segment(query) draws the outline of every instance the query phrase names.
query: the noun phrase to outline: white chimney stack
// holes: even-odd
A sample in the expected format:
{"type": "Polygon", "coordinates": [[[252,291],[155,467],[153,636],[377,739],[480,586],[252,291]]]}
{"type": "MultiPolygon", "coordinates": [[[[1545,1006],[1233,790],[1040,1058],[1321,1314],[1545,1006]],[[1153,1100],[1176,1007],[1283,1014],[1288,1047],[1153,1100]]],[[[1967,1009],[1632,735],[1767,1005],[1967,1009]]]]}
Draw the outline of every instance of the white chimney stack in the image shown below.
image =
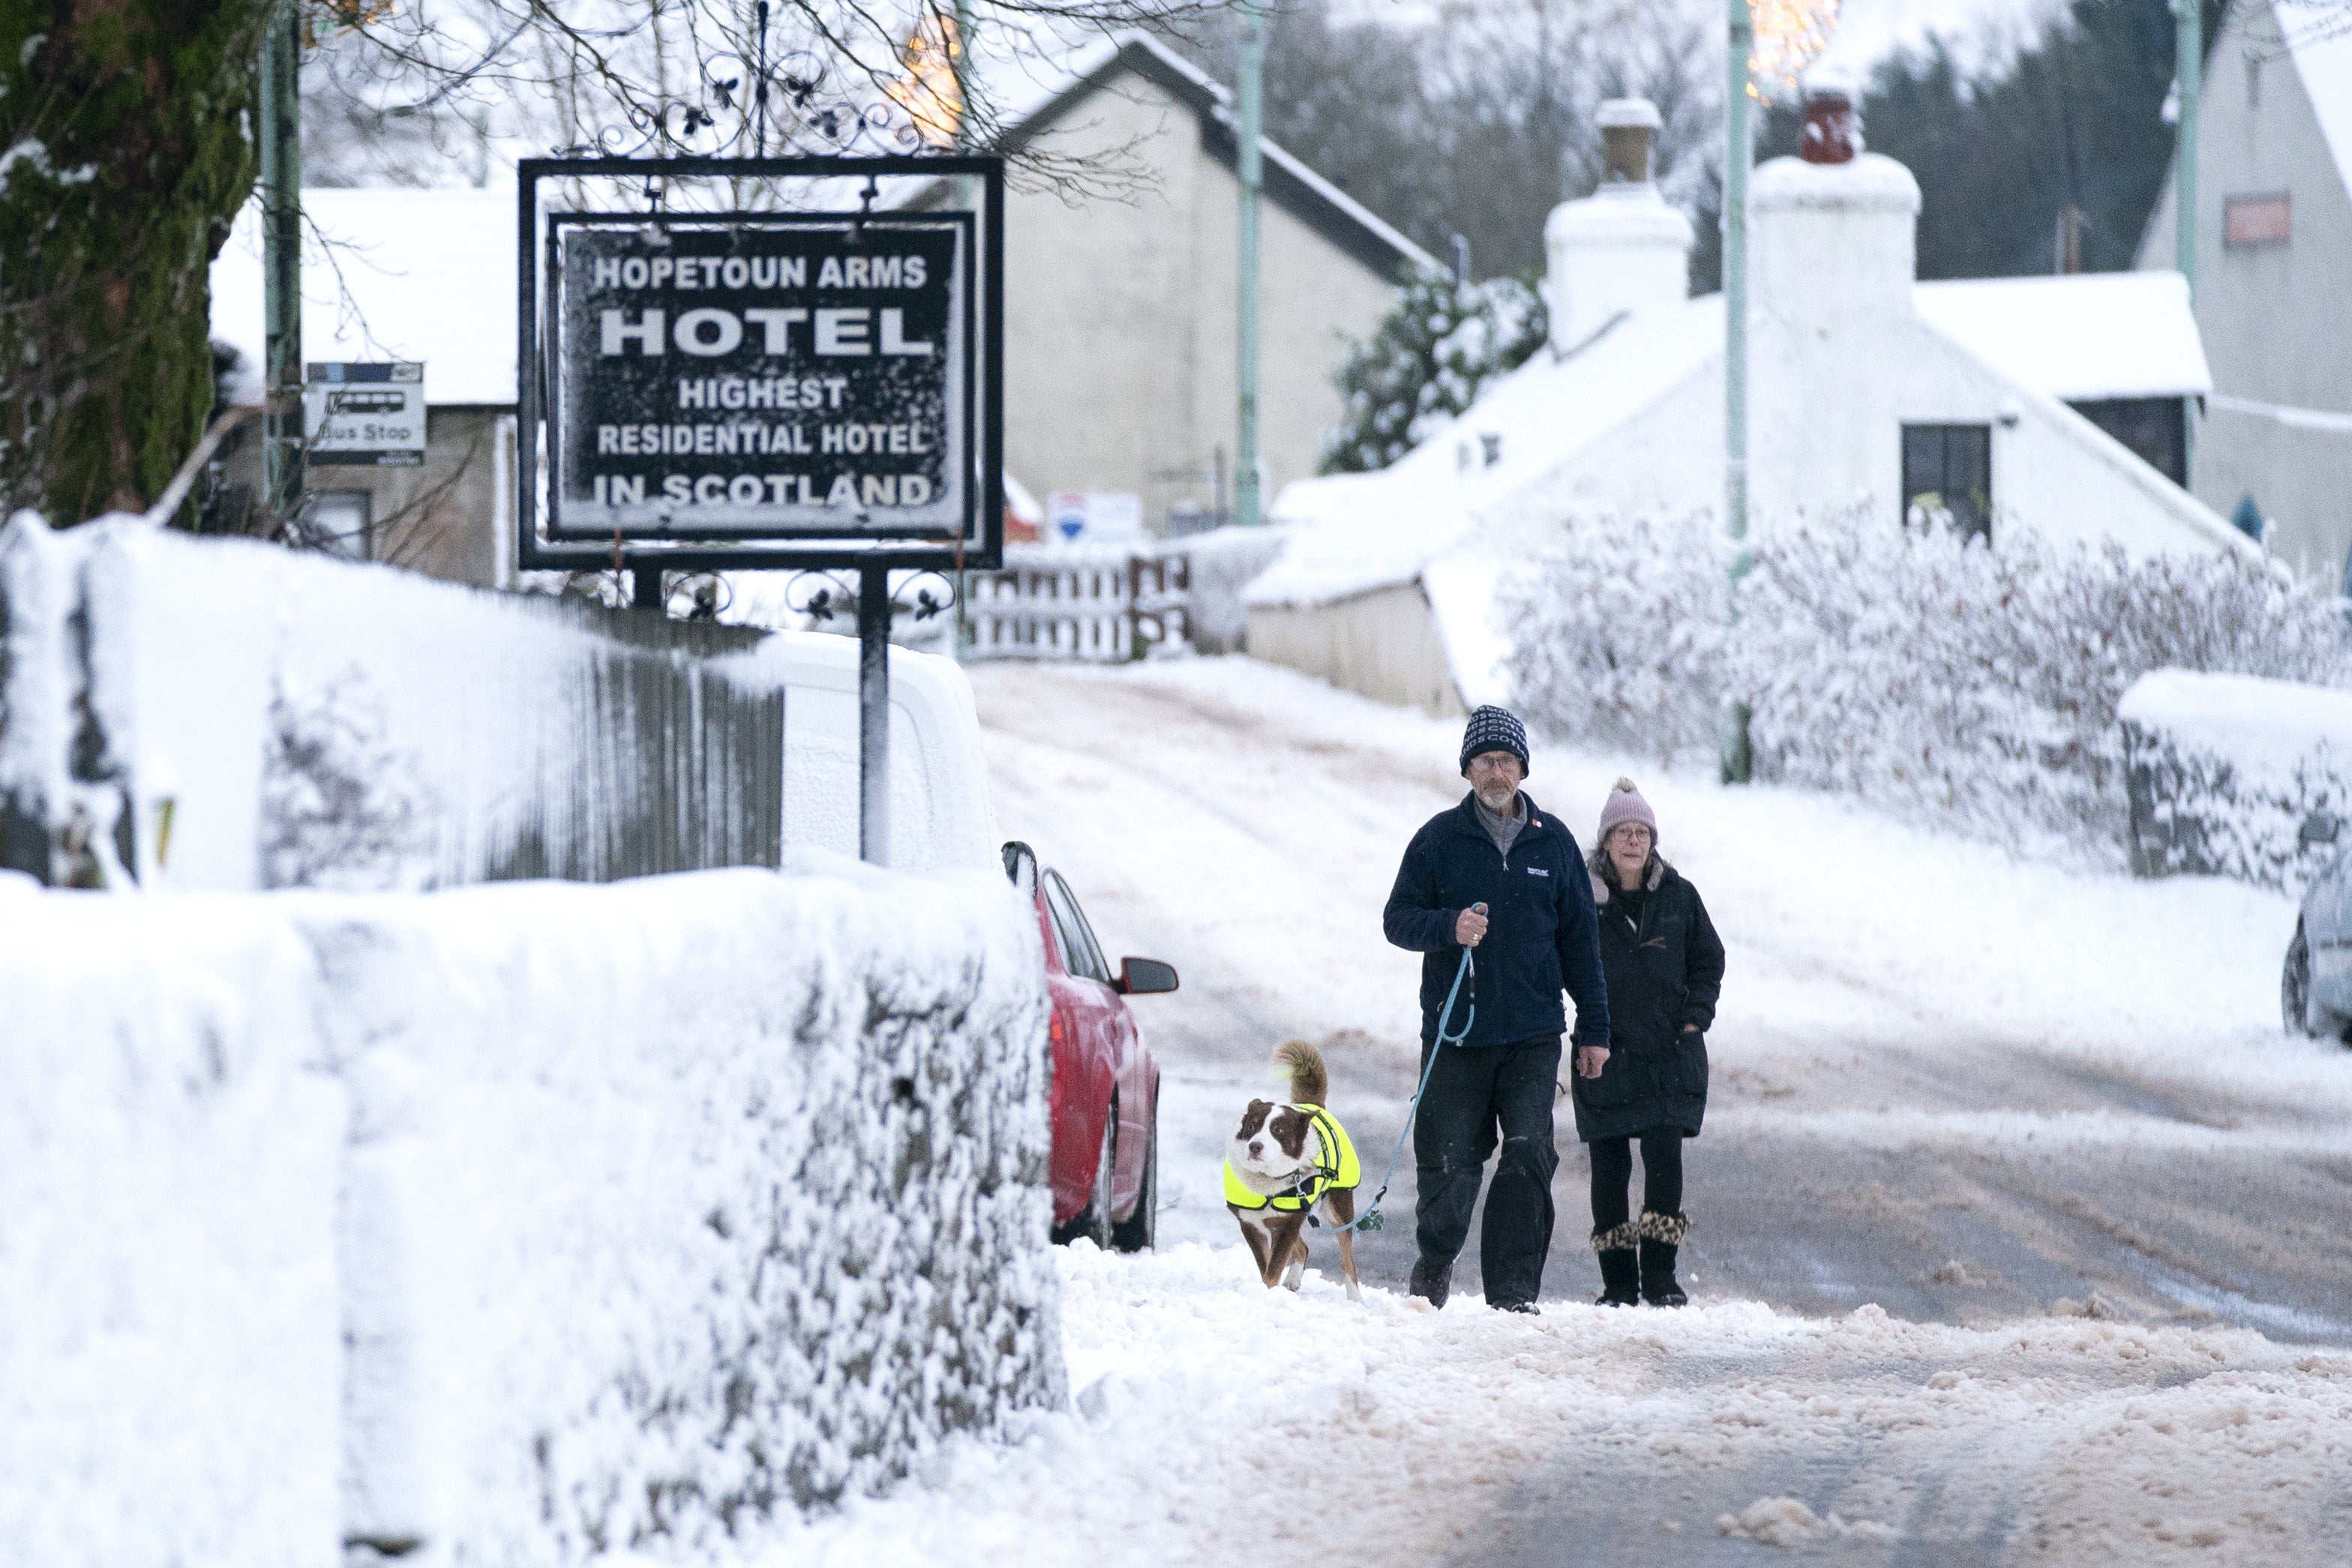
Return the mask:
{"type": "Polygon", "coordinates": [[[1683,300],[1687,295],[1687,266],[1693,234],[1688,219],[1661,198],[1653,179],[1652,149],[1662,119],[1654,106],[1643,99],[1620,99],[1604,101],[1595,117],[1604,141],[1604,180],[1594,196],[1556,206],[1545,225],[1549,340],[1554,354],[1564,354],[1580,346],[1621,313],[1683,300]]]}
{"type": "Polygon", "coordinates": [[[1823,81],[1808,84],[1805,121],[1800,138],[1800,157],[1773,159],[1757,171],[1750,186],[1755,304],[1794,326],[1823,329],[1911,312],[1916,272],[1916,224],[1922,202],[1919,188],[1909,170],[1894,160],[1864,152],[1852,90],[1841,83],[1823,81]]]}

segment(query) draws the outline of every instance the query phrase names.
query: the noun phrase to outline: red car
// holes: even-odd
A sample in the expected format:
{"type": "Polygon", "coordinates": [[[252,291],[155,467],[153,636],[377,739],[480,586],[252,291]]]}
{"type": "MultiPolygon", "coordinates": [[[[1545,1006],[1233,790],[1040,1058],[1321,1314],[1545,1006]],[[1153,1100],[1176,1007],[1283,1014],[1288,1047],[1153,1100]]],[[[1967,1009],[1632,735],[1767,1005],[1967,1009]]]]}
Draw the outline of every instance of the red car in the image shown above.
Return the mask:
{"type": "Polygon", "coordinates": [[[1132,1252],[1151,1249],[1156,1238],[1158,1064],[1139,1034],[1125,1000],[1129,996],[1175,991],[1179,982],[1174,967],[1156,960],[1125,956],[1114,977],[1071,889],[1055,871],[1041,868],[1030,846],[1015,841],[1003,846],[1004,868],[1016,887],[1034,901],[1043,936],[1052,1012],[1050,1030],[1053,1068],[1049,1103],[1052,1141],[1049,1178],[1053,1197],[1053,1239],[1057,1245],[1085,1235],[1103,1248],[1132,1252]]]}

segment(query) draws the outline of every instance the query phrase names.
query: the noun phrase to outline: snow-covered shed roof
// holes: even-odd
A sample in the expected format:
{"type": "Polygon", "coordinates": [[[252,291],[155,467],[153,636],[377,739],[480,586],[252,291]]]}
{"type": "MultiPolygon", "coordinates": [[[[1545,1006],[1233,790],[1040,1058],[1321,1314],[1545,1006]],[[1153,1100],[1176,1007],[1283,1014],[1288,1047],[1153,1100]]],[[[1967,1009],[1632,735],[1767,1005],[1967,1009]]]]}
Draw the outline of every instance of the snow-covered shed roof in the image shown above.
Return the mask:
{"type": "MultiPolygon", "coordinates": [[[[511,192],[463,189],[320,188],[304,190],[303,357],[306,361],[421,360],[428,403],[508,406],[516,402],[516,195],[511,192]]],[[[259,402],[266,337],[258,201],[242,210],[211,272],[213,338],[234,346],[243,357],[236,401],[259,402]]]]}
{"type": "Polygon", "coordinates": [[[1915,306],[1921,318],[2011,378],[2063,401],[2203,395],[2212,386],[2186,281],[2178,272],[2149,271],[1922,282],[1916,287],[1915,306]]]}
{"type": "MultiPolygon", "coordinates": [[[[1203,147],[1221,163],[1232,169],[1238,162],[1237,116],[1229,90],[1160,40],[1145,33],[1129,30],[1094,45],[1076,56],[1066,78],[1033,109],[1013,117],[999,139],[997,150],[1011,154],[1052,130],[1096,95],[1130,74],[1155,83],[1187,107],[1198,118],[1203,147]]],[[[1271,140],[1259,137],[1265,196],[1381,276],[1400,280],[1415,267],[1444,270],[1425,250],[1271,140]]]]}

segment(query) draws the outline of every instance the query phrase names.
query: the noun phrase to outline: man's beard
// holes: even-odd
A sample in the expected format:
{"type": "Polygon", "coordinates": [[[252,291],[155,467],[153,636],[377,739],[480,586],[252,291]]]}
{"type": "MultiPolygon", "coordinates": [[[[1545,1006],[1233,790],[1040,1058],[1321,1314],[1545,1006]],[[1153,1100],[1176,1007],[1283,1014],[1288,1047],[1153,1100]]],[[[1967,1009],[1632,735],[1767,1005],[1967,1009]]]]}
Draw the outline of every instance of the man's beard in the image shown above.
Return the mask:
{"type": "Polygon", "coordinates": [[[1513,814],[1518,790],[1516,786],[1498,786],[1489,790],[1477,790],[1477,798],[1487,810],[1498,815],[1513,814]]]}

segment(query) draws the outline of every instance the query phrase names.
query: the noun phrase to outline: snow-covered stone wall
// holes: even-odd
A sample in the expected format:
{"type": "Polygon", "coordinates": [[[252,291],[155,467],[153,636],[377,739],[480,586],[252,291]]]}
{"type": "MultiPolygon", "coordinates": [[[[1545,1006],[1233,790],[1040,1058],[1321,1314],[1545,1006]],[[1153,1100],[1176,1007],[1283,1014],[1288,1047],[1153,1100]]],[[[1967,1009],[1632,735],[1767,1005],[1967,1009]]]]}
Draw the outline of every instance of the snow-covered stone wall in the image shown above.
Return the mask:
{"type": "Polygon", "coordinates": [[[140,1548],[108,1560],[330,1563],[345,1540],[421,1563],[567,1563],[625,1544],[709,1545],[771,1513],[884,1486],[941,1437],[1065,1398],[1048,1246],[1045,1006],[1036,927],[998,873],[910,879],[828,855],[795,856],[789,875],[743,869],[580,888],[526,883],[415,896],[173,896],[136,899],[0,889],[0,1532],[33,1543],[120,1537],[140,1548]]]}
{"type": "Polygon", "coordinates": [[[2167,669],[2144,676],[2126,694],[2118,711],[2126,760],[2131,864],[2139,875],[2219,874],[2298,893],[2309,877],[2352,842],[2352,691],[2277,680],[2167,669]]]}
{"type": "Polygon", "coordinates": [[[0,1560],[24,1564],[333,1563],[341,1542],[336,1500],[341,1374],[333,1235],[346,1093],[310,1054],[310,955],[295,928],[244,904],[162,904],[38,892],[24,875],[0,871],[0,1560]]]}

